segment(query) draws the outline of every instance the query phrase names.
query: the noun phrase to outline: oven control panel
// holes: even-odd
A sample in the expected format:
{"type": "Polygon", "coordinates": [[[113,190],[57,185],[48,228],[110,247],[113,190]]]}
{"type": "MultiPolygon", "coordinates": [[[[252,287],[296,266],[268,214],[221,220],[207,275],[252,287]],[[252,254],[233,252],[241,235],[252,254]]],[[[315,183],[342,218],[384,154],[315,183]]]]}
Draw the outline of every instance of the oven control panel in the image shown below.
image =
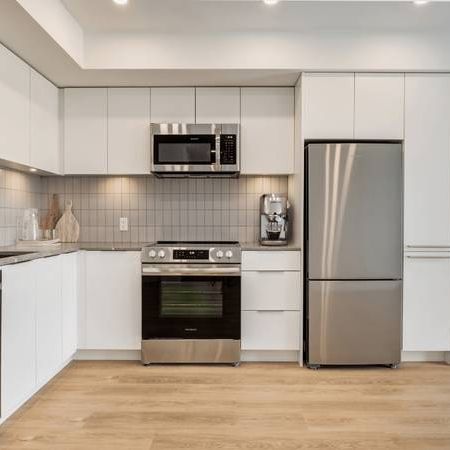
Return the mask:
{"type": "Polygon", "coordinates": [[[233,263],[237,264],[241,263],[241,250],[238,244],[230,243],[227,245],[218,245],[215,243],[211,245],[198,245],[191,243],[176,245],[162,245],[158,243],[153,246],[143,247],[141,261],[144,263],[155,263],[159,264],[164,263],[200,263],[227,264],[233,263]]]}
{"type": "Polygon", "coordinates": [[[189,249],[174,249],[172,259],[175,260],[209,260],[209,250],[189,249]]]}

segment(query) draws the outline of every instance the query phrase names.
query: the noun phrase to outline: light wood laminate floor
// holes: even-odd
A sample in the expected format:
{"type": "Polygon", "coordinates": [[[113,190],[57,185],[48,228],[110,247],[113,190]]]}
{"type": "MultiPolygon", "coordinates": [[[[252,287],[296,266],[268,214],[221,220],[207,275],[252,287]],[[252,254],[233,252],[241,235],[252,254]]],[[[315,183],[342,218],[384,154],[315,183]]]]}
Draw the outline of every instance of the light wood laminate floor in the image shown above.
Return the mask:
{"type": "Polygon", "coordinates": [[[280,450],[303,449],[354,449],[377,450],[396,449],[421,450],[450,449],[450,366],[442,364],[405,364],[398,370],[382,368],[360,369],[323,369],[316,371],[298,368],[295,364],[244,364],[238,368],[219,366],[159,366],[143,367],[137,362],[83,362],[73,363],[0,428],[0,449],[65,450],[104,450],[249,449],[280,450]]]}

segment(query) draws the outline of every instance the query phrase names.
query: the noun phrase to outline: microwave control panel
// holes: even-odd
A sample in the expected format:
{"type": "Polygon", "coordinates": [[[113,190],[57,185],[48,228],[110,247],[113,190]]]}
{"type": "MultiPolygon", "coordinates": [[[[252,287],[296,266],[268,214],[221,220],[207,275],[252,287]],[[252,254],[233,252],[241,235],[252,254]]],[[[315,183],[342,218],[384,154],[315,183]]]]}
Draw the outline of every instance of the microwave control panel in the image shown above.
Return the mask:
{"type": "Polygon", "coordinates": [[[235,165],[237,158],[237,136],[234,134],[220,134],[220,164],[225,165],[235,165]]]}

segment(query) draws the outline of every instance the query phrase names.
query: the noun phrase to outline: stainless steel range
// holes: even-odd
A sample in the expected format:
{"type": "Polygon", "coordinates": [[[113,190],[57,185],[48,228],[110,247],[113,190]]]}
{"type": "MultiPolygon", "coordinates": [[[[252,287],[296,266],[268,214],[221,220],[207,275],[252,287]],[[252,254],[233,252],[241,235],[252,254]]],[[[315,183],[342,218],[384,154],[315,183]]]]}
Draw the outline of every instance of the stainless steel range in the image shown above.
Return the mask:
{"type": "Polygon", "coordinates": [[[142,364],[161,363],[229,363],[237,365],[240,361],[241,269],[241,250],[238,242],[182,242],[160,241],[142,249],[142,364]]]}

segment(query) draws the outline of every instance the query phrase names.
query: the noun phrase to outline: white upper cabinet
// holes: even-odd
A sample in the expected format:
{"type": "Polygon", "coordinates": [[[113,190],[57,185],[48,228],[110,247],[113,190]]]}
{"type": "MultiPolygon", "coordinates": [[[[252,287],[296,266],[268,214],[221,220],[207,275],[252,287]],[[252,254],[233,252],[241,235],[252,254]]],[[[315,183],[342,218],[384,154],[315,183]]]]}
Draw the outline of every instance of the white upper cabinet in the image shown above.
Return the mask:
{"type": "Polygon", "coordinates": [[[449,199],[450,187],[450,75],[406,74],[405,86],[405,205],[404,224],[405,245],[411,249],[418,246],[437,246],[450,247],[450,203],[449,199]]]}
{"type": "Polygon", "coordinates": [[[450,254],[445,252],[435,253],[417,252],[406,256],[404,268],[404,294],[403,317],[403,351],[450,351],[450,303],[449,299],[450,285],[450,254]]]}
{"type": "Polygon", "coordinates": [[[108,92],[108,174],[148,174],[150,170],[150,88],[110,88],[108,92]]]}
{"type": "Polygon", "coordinates": [[[355,76],[355,130],[354,135],[355,139],[403,139],[404,121],[404,74],[361,74],[357,73],[355,76]]]}
{"type": "Polygon", "coordinates": [[[65,174],[107,174],[107,88],[67,88],[65,92],[64,107],[65,125],[64,140],[65,174]]]}
{"type": "Polygon", "coordinates": [[[208,88],[196,88],[196,123],[240,123],[240,88],[230,87],[216,88],[208,88]]]}
{"type": "Polygon", "coordinates": [[[333,74],[312,73],[310,74],[304,74],[302,79],[303,105],[303,133],[304,139],[352,139],[354,135],[354,73],[333,74]]]}
{"type": "Polygon", "coordinates": [[[0,158],[17,163],[28,165],[30,160],[30,142],[29,138],[30,128],[30,70],[29,66],[0,44],[0,158]]]}
{"type": "Polygon", "coordinates": [[[241,88],[241,173],[246,174],[288,174],[293,173],[294,167],[294,89],[289,87],[275,87],[271,88],[241,88]]]}
{"type": "Polygon", "coordinates": [[[30,115],[31,119],[30,124],[31,128],[30,133],[30,165],[48,172],[56,173],[60,173],[59,116],[59,90],[51,83],[31,68],[30,101],[30,115]]]}
{"type": "Polygon", "coordinates": [[[195,89],[193,88],[173,87],[175,88],[151,88],[151,123],[195,123],[195,89]]]}

